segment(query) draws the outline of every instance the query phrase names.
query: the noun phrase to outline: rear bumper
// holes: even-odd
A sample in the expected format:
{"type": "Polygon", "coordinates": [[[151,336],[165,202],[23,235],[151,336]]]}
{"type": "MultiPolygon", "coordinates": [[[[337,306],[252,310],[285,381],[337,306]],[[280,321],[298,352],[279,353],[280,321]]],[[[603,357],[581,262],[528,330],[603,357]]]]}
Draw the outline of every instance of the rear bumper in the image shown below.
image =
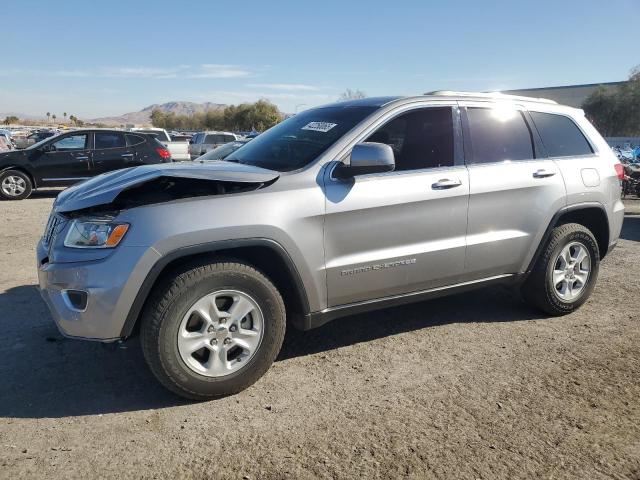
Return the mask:
{"type": "Polygon", "coordinates": [[[62,334],[68,337],[106,342],[118,341],[125,320],[144,277],[159,257],[155,250],[144,247],[124,247],[116,249],[110,257],[95,261],[64,263],[46,263],[47,252],[41,241],[37,248],[37,259],[39,286],[41,295],[47,305],[58,328],[62,334]],[[85,308],[75,308],[69,297],[69,291],[85,292],[87,300],[85,308]]]}

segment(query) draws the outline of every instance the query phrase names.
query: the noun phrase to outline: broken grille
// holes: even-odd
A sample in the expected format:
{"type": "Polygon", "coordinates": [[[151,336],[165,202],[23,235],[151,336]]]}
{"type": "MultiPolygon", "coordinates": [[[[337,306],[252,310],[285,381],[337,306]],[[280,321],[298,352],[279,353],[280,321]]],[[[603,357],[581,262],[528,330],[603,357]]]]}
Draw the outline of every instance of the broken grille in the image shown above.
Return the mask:
{"type": "Polygon", "coordinates": [[[59,231],[64,222],[64,218],[59,215],[51,214],[47,223],[43,237],[43,243],[46,248],[54,241],[55,237],[59,231]]]}

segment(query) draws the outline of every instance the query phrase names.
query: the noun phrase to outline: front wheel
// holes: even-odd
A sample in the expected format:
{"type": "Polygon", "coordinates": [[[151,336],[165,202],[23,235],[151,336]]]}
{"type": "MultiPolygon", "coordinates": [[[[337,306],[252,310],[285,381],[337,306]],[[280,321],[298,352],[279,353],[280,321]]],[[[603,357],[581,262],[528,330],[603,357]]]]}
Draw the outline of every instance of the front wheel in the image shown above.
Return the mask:
{"type": "Polygon", "coordinates": [[[554,228],[549,239],[529,276],[522,287],[522,294],[526,302],[552,315],[562,315],[570,313],[580,307],[588,298],[592,292],[595,285],[599,269],[599,251],[597,243],[591,232],[581,224],[569,223],[554,228]]]}
{"type": "Polygon", "coordinates": [[[154,292],[143,314],[141,328],[141,341],[144,355],[153,373],[165,387],[183,397],[200,400],[237,393],[257,381],[270,367],[280,350],[284,336],[286,323],[285,308],[279,292],[267,277],[249,265],[237,262],[222,262],[197,266],[167,279],[154,292]]]}
{"type": "Polygon", "coordinates": [[[9,200],[20,200],[29,197],[32,191],[33,185],[28,175],[19,170],[6,170],[0,173],[0,197],[9,200]]]}

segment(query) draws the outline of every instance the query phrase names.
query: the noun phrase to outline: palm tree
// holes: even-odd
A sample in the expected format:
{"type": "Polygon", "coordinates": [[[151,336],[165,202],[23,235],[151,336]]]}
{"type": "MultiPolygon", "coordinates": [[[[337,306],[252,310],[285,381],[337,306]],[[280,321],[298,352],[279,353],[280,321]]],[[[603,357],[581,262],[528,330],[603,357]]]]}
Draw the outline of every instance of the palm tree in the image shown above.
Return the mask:
{"type": "Polygon", "coordinates": [[[55,114],[54,115],[53,113],[52,118],[55,124],[56,117],[57,118],[55,114]]]}
{"type": "Polygon", "coordinates": [[[65,112],[63,114],[65,124],[66,122],[67,113],[65,112]]]}
{"type": "Polygon", "coordinates": [[[48,123],[50,120],[51,114],[52,113],[48,112],[46,114],[48,121],[47,119],[48,123]]]}

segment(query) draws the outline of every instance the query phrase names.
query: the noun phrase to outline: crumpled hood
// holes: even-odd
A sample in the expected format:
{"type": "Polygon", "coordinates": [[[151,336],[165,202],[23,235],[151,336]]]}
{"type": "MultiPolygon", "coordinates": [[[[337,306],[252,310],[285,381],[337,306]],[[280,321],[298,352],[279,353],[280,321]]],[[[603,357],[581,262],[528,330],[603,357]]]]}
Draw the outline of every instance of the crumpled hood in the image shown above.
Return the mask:
{"type": "Polygon", "coordinates": [[[278,172],[249,165],[219,161],[202,163],[178,163],[147,165],[118,170],[97,176],[73,186],[60,193],[54,205],[54,212],[68,212],[111,203],[122,192],[131,188],[162,177],[205,180],[224,182],[261,184],[273,181],[279,177],[278,172]]]}

